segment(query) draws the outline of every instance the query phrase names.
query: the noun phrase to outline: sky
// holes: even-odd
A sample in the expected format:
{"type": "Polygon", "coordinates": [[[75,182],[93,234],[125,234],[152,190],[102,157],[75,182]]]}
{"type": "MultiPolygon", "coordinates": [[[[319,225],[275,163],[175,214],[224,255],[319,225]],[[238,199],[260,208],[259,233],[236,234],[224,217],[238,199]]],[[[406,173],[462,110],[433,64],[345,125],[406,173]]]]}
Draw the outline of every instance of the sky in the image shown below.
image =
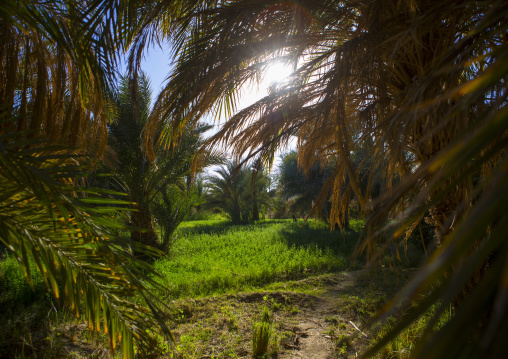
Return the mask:
{"type": "MultiPolygon", "coordinates": [[[[170,52],[166,49],[156,46],[148,49],[141,64],[141,68],[147,75],[150,80],[153,95],[153,99],[155,99],[163,87],[169,73],[171,66],[170,52]]],[[[238,111],[250,105],[268,94],[268,86],[275,81],[282,81],[291,73],[290,69],[280,64],[274,64],[267,72],[263,81],[259,86],[253,85],[247,88],[242,89],[241,93],[243,94],[239,101],[237,111],[238,111]]],[[[204,135],[210,136],[218,130],[219,124],[225,121],[225,117],[220,117],[218,122],[210,118],[206,121],[215,126],[204,135]]],[[[274,165],[274,169],[280,161],[277,155],[274,165]]],[[[288,151],[296,147],[296,140],[295,143],[291,145],[288,151]]],[[[123,71],[127,68],[124,63],[121,67],[123,71]]]]}

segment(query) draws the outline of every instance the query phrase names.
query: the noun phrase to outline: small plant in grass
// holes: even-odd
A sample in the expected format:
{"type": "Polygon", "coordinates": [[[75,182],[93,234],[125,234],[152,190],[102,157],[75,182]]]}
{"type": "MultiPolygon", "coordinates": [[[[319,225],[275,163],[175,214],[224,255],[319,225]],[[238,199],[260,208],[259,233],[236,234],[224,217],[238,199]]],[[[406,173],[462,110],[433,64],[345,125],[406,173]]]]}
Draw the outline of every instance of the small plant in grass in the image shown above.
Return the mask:
{"type": "Polygon", "coordinates": [[[335,343],[336,347],[336,350],[338,350],[339,354],[345,354],[349,345],[351,344],[349,336],[345,334],[339,334],[336,339],[335,343]]]}
{"type": "Polygon", "coordinates": [[[268,348],[272,335],[274,334],[272,326],[273,320],[272,316],[268,308],[264,306],[261,312],[261,322],[254,323],[253,327],[252,346],[253,358],[265,358],[268,353],[268,348]]]}
{"type": "MultiPolygon", "coordinates": [[[[272,311],[276,312],[277,311],[282,308],[282,303],[277,302],[274,298],[270,298],[270,301],[269,301],[271,305],[272,311]]],[[[268,296],[266,295],[262,298],[266,301],[268,301],[268,296]]]]}
{"type": "Polygon", "coordinates": [[[273,321],[272,316],[269,310],[266,306],[264,306],[261,313],[261,322],[266,322],[264,323],[272,324],[273,321]]]}
{"type": "Polygon", "coordinates": [[[237,320],[235,315],[232,311],[232,307],[221,307],[221,311],[222,315],[230,330],[234,330],[239,328],[238,327],[237,320]]]}
{"type": "Polygon", "coordinates": [[[333,326],[331,327],[327,330],[323,332],[323,334],[331,337],[335,337],[336,336],[336,332],[334,327],[333,326]]]}
{"type": "Polygon", "coordinates": [[[268,347],[272,333],[272,327],[270,323],[262,322],[256,322],[253,327],[252,345],[253,357],[256,358],[264,358],[268,352],[268,347]]]}
{"type": "Polygon", "coordinates": [[[290,308],[288,310],[291,315],[295,315],[299,313],[299,311],[298,307],[294,306],[290,306],[290,308]]]}
{"type": "Polygon", "coordinates": [[[348,335],[346,334],[339,334],[337,337],[336,343],[338,347],[343,345],[345,344],[347,345],[345,346],[350,345],[350,339],[348,335]]]}

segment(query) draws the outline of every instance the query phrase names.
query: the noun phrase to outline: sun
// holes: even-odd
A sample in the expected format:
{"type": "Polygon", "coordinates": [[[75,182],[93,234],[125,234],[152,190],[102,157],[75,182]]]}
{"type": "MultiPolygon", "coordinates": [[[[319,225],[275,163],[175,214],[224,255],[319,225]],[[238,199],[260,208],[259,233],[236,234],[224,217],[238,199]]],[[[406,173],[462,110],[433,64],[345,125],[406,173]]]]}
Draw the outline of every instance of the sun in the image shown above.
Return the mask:
{"type": "Polygon", "coordinates": [[[281,83],[288,79],[290,75],[291,75],[293,71],[291,66],[283,62],[277,61],[270,65],[265,73],[264,82],[270,85],[275,84],[281,83]]]}
{"type": "MultiPolygon", "coordinates": [[[[253,81],[244,83],[242,87],[238,91],[237,111],[241,110],[253,104],[269,94],[271,90],[272,86],[287,82],[293,72],[293,67],[285,62],[278,60],[272,60],[270,64],[267,64],[262,74],[261,81],[259,82],[253,81]]],[[[226,114],[221,114],[221,119],[226,114]]]]}

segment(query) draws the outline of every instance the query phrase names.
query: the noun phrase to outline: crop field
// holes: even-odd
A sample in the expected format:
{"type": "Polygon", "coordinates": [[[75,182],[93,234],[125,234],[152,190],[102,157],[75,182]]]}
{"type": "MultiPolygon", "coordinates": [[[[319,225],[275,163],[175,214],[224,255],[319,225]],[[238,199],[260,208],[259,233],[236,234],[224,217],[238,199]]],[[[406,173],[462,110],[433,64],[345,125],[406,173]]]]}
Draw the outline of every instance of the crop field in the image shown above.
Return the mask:
{"type": "Polygon", "coordinates": [[[362,223],[354,220],[351,231],[331,231],[325,224],[318,222],[294,222],[290,220],[266,220],[245,226],[233,226],[224,221],[198,221],[182,223],[177,232],[177,236],[170,257],[156,261],[155,267],[162,277],[162,281],[172,297],[200,296],[245,290],[275,282],[303,278],[313,275],[347,269],[350,264],[350,258],[356,244],[362,223]]]}

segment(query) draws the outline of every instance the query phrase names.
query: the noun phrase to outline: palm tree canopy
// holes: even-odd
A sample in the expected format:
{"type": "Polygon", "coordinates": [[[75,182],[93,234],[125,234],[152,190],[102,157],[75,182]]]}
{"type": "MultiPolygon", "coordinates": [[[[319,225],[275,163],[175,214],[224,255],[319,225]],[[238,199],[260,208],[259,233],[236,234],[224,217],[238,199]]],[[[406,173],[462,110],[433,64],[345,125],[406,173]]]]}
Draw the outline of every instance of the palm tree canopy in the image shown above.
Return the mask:
{"type": "MultiPolygon", "coordinates": [[[[120,342],[124,357],[133,358],[136,350],[148,352],[154,347],[155,337],[146,329],[159,327],[169,336],[156,301],[148,293],[148,288],[156,288],[156,282],[144,276],[153,272],[149,265],[134,260],[129,248],[113,234],[126,228],[113,219],[126,211],[129,204],[125,199],[114,200],[107,197],[121,194],[101,189],[90,188],[86,184],[90,171],[105,147],[107,135],[107,122],[113,118],[114,110],[105,94],[109,92],[108,84],[113,83],[117,38],[108,37],[108,32],[115,27],[109,20],[121,18],[113,14],[117,9],[106,2],[81,2],[13,1],[7,0],[0,4],[0,130],[0,239],[18,259],[29,281],[31,280],[30,263],[34,263],[49,289],[57,299],[61,298],[78,315],[84,315],[91,330],[108,332],[112,352],[120,342]]],[[[155,255],[154,250],[140,245],[135,249],[155,255]]]]}
{"type": "Polygon", "coordinates": [[[130,239],[167,251],[171,234],[196,202],[189,185],[193,182],[194,173],[217,160],[216,154],[209,154],[206,160],[201,161],[194,156],[203,142],[200,136],[211,127],[203,124],[196,127],[187,126],[177,144],[172,144],[167,148],[160,147],[156,149],[153,161],[149,161],[142,139],[151,113],[151,92],[149,80],[142,72],[137,79],[122,77],[116,98],[118,113],[116,120],[109,127],[109,156],[105,160],[113,174],[110,182],[116,190],[125,192],[134,204],[130,222],[136,228],[146,230],[143,232],[133,229],[130,239]],[[163,227],[164,237],[162,241],[158,238],[154,225],[154,220],[163,227]],[[154,208],[156,219],[152,214],[154,208]]]}
{"type": "Polygon", "coordinates": [[[211,209],[217,208],[222,210],[227,213],[234,224],[244,223],[250,220],[259,220],[259,212],[262,206],[269,206],[269,195],[267,191],[268,183],[268,178],[264,175],[262,167],[249,168],[244,166],[239,166],[235,161],[230,161],[227,165],[222,166],[211,175],[206,178],[206,182],[207,192],[205,206],[211,209]]]}
{"type": "MultiPolygon", "coordinates": [[[[208,145],[227,144],[239,158],[256,157],[269,162],[277,147],[288,143],[292,136],[298,136],[299,163],[309,172],[317,158],[325,164],[337,158],[333,173],[323,187],[323,194],[332,193],[331,224],[338,223],[347,210],[348,198],[354,191],[363,207],[375,208],[368,222],[368,235],[360,250],[366,249],[375,256],[380,231],[388,218],[395,218],[395,237],[402,235],[429,210],[428,220],[434,227],[441,245],[405,290],[394,300],[397,304],[404,298],[417,299],[419,293],[432,293],[408,318],[415,319],[439,299],[441,304],[435,314],[436,319],[472,280],[476,283],[461,311],[435,335],[429,327],[414,355],[421,357],[486,356],[507,354],[501,338],[508,330],[502,319],[485,322],[491,310],[499,308],[498,319],[507,317],[507,301],[500,283],[504,259],[508,257],[508,248],[502,239],[508,200],[506,191],[507,99],[506,82],[508,47],[506,40],[508,8],[504,1],[446,1],[410,0],[396,2],[378,0],[366,2],[324,0],[291,2],[245,0],[219,2],[191,1],[177,19],[178,59],[167,86],[158,99],[158,110],[165,122],[166,132],[162,140],[177,137],[183,123],[196,120],[204,114],[232,106],[242,85],[260,76],[272,62],[283,60],[295,68],[290,80],[273,88],[269,95],[229,118],[218,133],[208,141],[208,145]],[[361,189],[359,176],[350,155],[361,149],[366,151],[368,161],[382,163],[386,181],[384,194],[372,204],[361,189]],[[481,338],[481,345],[473,349],[455,335],[459,327],[463,338],[481,338]],[[491,269],[478,280],[477,275],[487,261],[491,269]],[[483,309],[464,315],[471,306],[483,309]],[[452,349],[446,342],[456,342],[452,349]],[[394,187],[393,178],[401,181],[394,187]]],[[[404,320],[388,338],[409,323],[404,320]]]]}

